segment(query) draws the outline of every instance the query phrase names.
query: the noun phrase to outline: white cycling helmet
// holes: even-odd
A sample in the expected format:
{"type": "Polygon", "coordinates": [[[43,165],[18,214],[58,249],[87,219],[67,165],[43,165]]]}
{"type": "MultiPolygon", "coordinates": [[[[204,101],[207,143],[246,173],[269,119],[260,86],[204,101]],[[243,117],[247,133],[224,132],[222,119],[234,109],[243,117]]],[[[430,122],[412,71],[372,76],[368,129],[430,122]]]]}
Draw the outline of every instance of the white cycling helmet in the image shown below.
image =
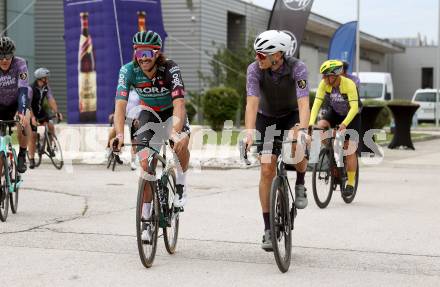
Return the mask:
{"type": "Polygon", "coordinates": [[[264,32],[257,36],[254,43],[254,49],[256,52],[260,52],[268,54],[272,54],[280,51],[284,53],[290,50],[292,42],[291,36],[286,33],[282,31],[276,30],[269,30],[264,32]]]}
{"type": "Polygon", "coordinates": [[[40,79],[45,77],[49,77],[50,71],[48,69],[44,68],[37,68],[39,69],[35,70],[34,75],[36,79],[40,79]]]}

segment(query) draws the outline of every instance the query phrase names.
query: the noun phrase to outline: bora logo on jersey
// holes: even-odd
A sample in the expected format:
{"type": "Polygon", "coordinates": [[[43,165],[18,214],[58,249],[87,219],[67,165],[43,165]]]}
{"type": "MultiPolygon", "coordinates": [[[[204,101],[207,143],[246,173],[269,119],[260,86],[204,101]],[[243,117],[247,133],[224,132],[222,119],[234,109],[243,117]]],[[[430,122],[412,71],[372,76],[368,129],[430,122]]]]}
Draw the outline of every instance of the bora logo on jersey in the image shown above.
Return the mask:
{"type": "Polygon", "coordinates": [[[170,91],[165,87],[157,88],[159,87],[146,87],[142,88],[136,88],[136,90],[138,93],[145,94],[153,94],[166,93],[170,91]]]}

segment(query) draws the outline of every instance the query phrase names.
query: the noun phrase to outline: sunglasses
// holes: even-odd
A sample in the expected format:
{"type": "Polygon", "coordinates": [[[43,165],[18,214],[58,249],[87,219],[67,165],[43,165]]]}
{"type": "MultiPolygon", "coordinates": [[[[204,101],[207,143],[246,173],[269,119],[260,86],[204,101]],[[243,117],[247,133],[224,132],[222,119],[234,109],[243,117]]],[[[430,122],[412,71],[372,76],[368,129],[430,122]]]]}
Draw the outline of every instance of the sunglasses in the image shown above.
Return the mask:
{"type": "Polygon", "coordinates": [[[0,60],[6,59],[7,60],[11,60],[13,58],[13,54],[1,54],[0,56],[0,60]]]}
{"type": "Polygon", "coordinates": [[[136,59],[141,59],[145,57],[146,58],[153,58],[157,51],[155,50],[137,50],[136,49],[135,54],[136,59]]]}
{"type": "Polygon", "coordinates": [[[260,52],[256,52],[256,56],[258,59],[262,61],[266,59],[268,56],[267,54],[260,52]]]}

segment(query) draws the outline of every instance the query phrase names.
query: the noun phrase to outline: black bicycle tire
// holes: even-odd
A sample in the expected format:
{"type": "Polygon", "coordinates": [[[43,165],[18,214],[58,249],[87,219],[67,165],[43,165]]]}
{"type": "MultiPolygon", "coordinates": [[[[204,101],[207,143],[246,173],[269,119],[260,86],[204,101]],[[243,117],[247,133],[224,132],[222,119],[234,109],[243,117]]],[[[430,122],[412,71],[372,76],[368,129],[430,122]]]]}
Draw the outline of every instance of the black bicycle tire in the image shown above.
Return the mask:
{"type": "Polygon", "coordinates": [[[42,160],[42,156],[44,153],[45,143],[46,139],[43,139],[43,141],[42,145],[38,144],[39,141],[40,143],[40,136],[38,133],[37,136],[36,153],[38,158],[35,162],[35,167],[36,167],[40,166],[42,160]]]}
{"type": "MultiPolygon", "coordinates": [[[[167,225],[167,226],[163,228],[164,240],[165,245],[166,249],[169,254],[173,254],[175,253],[178,240],[179,225],[180,219],[178,211],[175,220],[176,220],[173,239],[173,242],[170,242],[170,237],[169,239],[168,231],[170,230],[170,226],[167,225]]],[[[166,216],[172,216],[174,212],[174,206],[172,200],[170,203],[170,194],[175,192],[176,181],[176,177],[174,169],[168,169],[164,174],[167,178],[167,182],[169,178],[169,176],[172,178],[173,182],[174,189],[172,190],[171,191],[169,187],[168,190],[168,194],[167,196],[168,204],[172,204],[167,206],[169,214],[166,216]]],[[[173,197],[174,199],[174,195],[173,193],[173,197]]],[[[171,224],[172,226],[172,221],[171,224]]]]}
{"type": "Polygon", "coordinates": [[[271,227],[270,230],[273,249],[275,259],[279,270],[283,273],[287,272],[290,266],[291,253],[292,243],[292,231],[290,227],[291,222],[290,218],[289,201],[289,197],[286,190],[285,191],[286,185],[284,182],[284,179],[280,176],[276,176],[272,183],[270,195],[270,223],[271,227]],[[288,223],[287,230],[287,236],[285,236],[285,258],[282,258],[278,245],[276,223],[276,211],[277,199],[281,196],[281,206],[284,205],[282,212],[284,216],[284,221],[288,223]]]}
{"type": "Polygon", "coordinates": [[[15,214],[17,213],[18,207],[19,190],[18,185],[19,174],[16,166],[17,162],[16,163],[17,157],[15,151],[16,150],[13,150],[13,154],[14,162],[13,161],[14,167],[14,171],[15,169],[14,176],[14,191],[9,197],[10,201],[10,205],[12,213],[15,214]]]}
{"type": "Polygon", "coordinates": [[[322,149],[319,154],[318,161],[314,166],[312,176],[312,187],[314,199],[318,207],[322,209],[327,207],[332,198],[334,177],[333,177],[331,172],[332,158],[328,149],[322,149]],[[327,196],[327,198],[323,201],[321,201],[318,195],[317,186],[316,187],[317,183],[316,184],[317,178],[317,173],[319,174],[318,168],[323,166],[322,165],[321,161],[323,161],[325,153],[326,154],[328,154],[328,172],[330,177],[329,180],[330,180],[328,189],[329,189],[327,196]]]}
{"type": "MultiPolygon", "coordinates": [[[[56,169],[61,170],[63,166],[64,162],[63,161],[63,157],[62,153],[61,146],[56,136],[54,135],[52,136],[55,143],[58,148],[58,152],[59,152],[61,156],[61,160],[57,163],[55,163],[54,157],[50,156],[50,152],[49,154],[50,160],[51,158],[52,163],[56,169]]],[[[54,149],[53,151],[51,145],[47,145],[49,146],[49,150],[55,153],[54,149]]]]}
{"type": "Polygon", "coordinates": [[[341,192],[341,194],[343,201],[348,204],[352,203],[356,195],[358,186],[359,174],[359,159],[357,155],[357,165],[355,183],[354,190],[352,195],[348,197],[343,195],[341,192]]]}
{"type": "Polygon", "coordinates": [[[159,227],[159,214],[155,214],[160,212],[160,208],[158,199],[156,191],[153,190],[155,182],[150,182],[141,178],[139,179],[138,190],[137,202],[136,213],[136,230],[138,251],[140,259],[142,263],[145,268],[150,268],[153,264],[156,253],[157,247],[157,243],[159,227]],[[142,221],[142,211],[143,201],[144,185],[146,184],[150,184],[150,188],[152,188],[153,195],[153,199],[151,208],[153,208],[153,213],[151,217],[153,221],[155,231],[152,237],[152,243],[151,254],[147,257],[144,252],[143,242],[141,237],[142,233],[142,229],[141,225],[142,221]]]}
{"type": "Polygon", "coordinates": [[[116,157],[115,155],[113,158],[112,171],[115,171],[116,161],[117,163],[116,157]]]}
{"type": "Polygon", "coordinates": [[[4,175],[4,184],[2,179],[2,175],[0,173],[0,187],[4,185],[5,199],[4,197],[3,204],[0,201],[0,221],[4,222],[7,220],[9,208],[9,195],[10,195],[6,177],[7,177],[8,170],[5,153],[3,152],[0,153],[0,158],[3,163],[3,168],[2,172],[4,175]]]}

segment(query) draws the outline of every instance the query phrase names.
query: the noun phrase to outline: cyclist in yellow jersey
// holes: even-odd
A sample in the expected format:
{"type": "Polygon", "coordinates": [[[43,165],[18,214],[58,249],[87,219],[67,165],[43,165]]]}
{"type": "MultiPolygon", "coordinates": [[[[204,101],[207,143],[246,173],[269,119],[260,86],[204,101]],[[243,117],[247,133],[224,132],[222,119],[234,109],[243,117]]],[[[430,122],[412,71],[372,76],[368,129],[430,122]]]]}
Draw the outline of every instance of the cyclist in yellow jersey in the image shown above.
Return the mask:
{"type": "MultiPolygon", "coordinates": [[[[343,132],[347,129],[355,130],[359,136],[361,122],[360,119],[360,108],[361,104],[359,100],[358,92],[355,83],[351,80],[341,75],[343,71],[343,62],[336,60],[327,60],[320,66],[320,72],[323,76],[318,88],[315,98],[310,117],[309,126],[314,125],[320,108],[324,101],[328,101],[328,110],[317,124],[318,128],[328,128],[339,125],[339,132],[343,132]]],[[[348,179],[344,194],[346,196],[351,196],[354,191],[357,163],[356,152],[348,152],[346,165],[348,179]]],[[[345,141],[345,148],[349,145],[357,147],[357,142],[351,139],[345,141]]]]}

